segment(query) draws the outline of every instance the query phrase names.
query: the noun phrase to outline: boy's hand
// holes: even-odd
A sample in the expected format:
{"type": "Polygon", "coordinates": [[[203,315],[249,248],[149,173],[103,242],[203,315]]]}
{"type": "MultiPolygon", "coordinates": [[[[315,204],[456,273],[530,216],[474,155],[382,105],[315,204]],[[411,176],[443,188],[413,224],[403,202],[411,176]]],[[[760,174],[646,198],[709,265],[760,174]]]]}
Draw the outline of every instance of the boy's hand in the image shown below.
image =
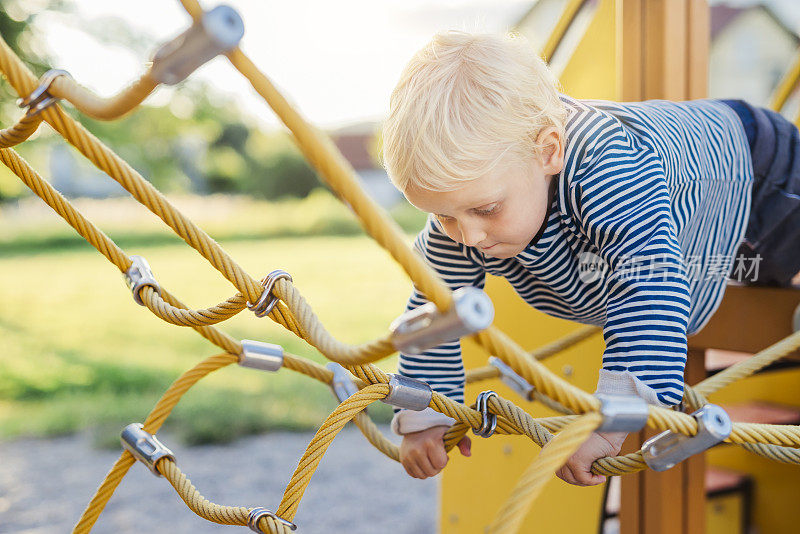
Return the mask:
{"type": "Polygon", "coordinates": [[[581,486],[588,486],[600,484],[606,481],[606,477],[602,475],[597,475],[591,472],[592,463],[597,459],[618,454],[628,433],[621,432],[619,433],[592,433],[575,453],[556,473],[558,477],[570,484],[581,486]]]}
{"type": "MultiPolygon", "coordinates": [[[[424,430],[404,435],[399,450],[400,461],[409,475],[415,478],[424,479],[435,475],[441,471],[448,462],[448,457],[444,447],[443,436],[449,427],[440,425],[424,430]]],[[[471,440],[466,436],[457,444],[461,454],[467,457],[471,455],[471,440]]]]}

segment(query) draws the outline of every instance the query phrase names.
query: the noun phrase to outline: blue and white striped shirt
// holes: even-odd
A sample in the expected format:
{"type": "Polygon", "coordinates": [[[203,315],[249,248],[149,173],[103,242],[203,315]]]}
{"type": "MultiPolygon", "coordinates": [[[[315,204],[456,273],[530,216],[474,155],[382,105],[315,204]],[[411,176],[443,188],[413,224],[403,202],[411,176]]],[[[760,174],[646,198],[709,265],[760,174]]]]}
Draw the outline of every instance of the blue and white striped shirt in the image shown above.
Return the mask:
{"type": "MultiPolygon", "coordinates": [[[[687,352],[686,336],[702,329],[720,303],[735,253],[742,238],[749,214],[752,176],[749,146],[739,119],[727,105],[716,101],[619,103],[602,101],[580,101],[564,96],[562,100],[567,109],[565,165],[557,180],[557,189],[539,236],[519,255],[506,259],[491,258],[446,236],[433,215],[415,241],[415,247],[452,289],[467,285],[484,287],[485,272],[506,278],[526,303],[552,316],[603,327],[606,347],[597,391],[628,389],[654,403],[670,405],[680,402],[683,392],[683,375],[687,352]],[[593,273],[584,269],[593,258],[601,269],[593,273]]],[[[463,402],[464,372],[458,340],[416,356],[400,354],[399,373],[427,381],[435,390],[463,402]]],[[[427,301],[415,289],[406,307],[411,310],[427,301]]]]}

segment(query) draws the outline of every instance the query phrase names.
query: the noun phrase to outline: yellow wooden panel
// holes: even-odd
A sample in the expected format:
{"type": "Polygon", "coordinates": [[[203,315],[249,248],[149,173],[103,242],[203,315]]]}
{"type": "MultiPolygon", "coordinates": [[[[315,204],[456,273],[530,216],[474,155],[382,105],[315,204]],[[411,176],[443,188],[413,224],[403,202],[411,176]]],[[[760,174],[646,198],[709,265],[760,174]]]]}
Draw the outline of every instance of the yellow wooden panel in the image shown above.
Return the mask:
{"type": "Polygon", "coordinates": [[[755,400],[800,407],[800,369],[794,368],[778,371],[762,372],[734,383],[709,396],[709,401],[720,405],[751,402],[755,400]]]}
{"type": "MultiPolygon", "coordinates": [[[[526,438],[515,436],[494,436],[486,440],[473,435],[473,456],[465,459],[455,452],[443,473],[442,490],[441,533],[482,533],[510,494],[519,477],[539,452],[539,447],[526,438]]],[[[520,532],[544,532],[597,533],[604,487],[574,487],[554,478],[535,502],[520,532]]],[[[496,305],[496,323],[526,349],[530,350],[559,338],[581,325],[550,317],[531,308],[520,299],[505,280],[489,277],[486,288],[496,305]]],[[[547,367],[580,388],[593,392],[596,386],[604,345],[599,333],[568,350],[544,361],[547,367]]],[[[466,400],[470,404],[481,390],[492,389],[521,406],[535,417],[557,415],[549,409],[523,400],[498,380],[489,380],[467,386],[466,400]]],[[[466,341],[464,345],[464,360],[467,367],[486,366],[488,354],[472,342],[466,341]]]]}
{"type": "Polygon", "coordinates": [[[730,494],[722,496],[715,497],[708,500],[706,504],[706,534],[745,534],[742,529],[742,520],[745,503],[742,494],[730,494]]]}
{"type": "Polygon", "coordinates": [[[731,445],[723,445],[714,448],[707,453],[707,461],[711,465],[747,473],[753,478],[753,490],[751,516],[752,525],[758,532],[769,533],[797,532],[798,524],[800,524],[800,509],[797,505],[797,496],[800,491],[800,468],[777,462],[751,454],[739,447],[731,445]]]}
{"type": "Polygon", "coordinates": [[[617,99],[617,82],[616,78],[615,4],[614,0],[600,0],[594,17],[582,39],[560,77],[560,81],[566,94],[578,99],[592,99],[613,100],[617,99]]]}
{"type": "MultiPolygon", "coordinates": [[[[800,509],[797,505],[797,496],[800,492],[800,467],[776,462],[750,453],[737,446],[729,445],[722,445],[713,448],[707,454],[707,462],[711,465],[749,474],[753,478],[752,519],[753,526],[760,532],[771,533],[796,532],[800,523],[800,509]]],[[[742,403],[756,400],[800,407],[800,369],[787,370],[761,373],[738,382],[709,397],[709,401],[720,404],[742,403]]]]}

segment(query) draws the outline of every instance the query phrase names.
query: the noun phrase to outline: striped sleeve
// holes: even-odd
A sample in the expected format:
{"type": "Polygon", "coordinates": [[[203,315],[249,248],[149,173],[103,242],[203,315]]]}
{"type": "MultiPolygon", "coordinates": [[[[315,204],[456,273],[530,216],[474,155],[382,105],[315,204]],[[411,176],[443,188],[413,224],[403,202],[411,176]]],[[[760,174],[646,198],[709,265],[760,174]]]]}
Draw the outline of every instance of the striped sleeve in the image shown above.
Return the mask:
{"type": "Polygon", "coordinates": [[[681,401],[683,394],[683,380],[687,351],[686,333],[690,310],[689,286],[671,214],[669,193],[661,160],[650,150],[638,144],[615,119],[607,117],[594,125],[584,144],[581,165],[568,183],[569,201],[577,227],[594,246],[596,255],[585,255],[581,261],[596,261],[608,291],[604,337],[606,344],[597,392],[635,394],[654,404],[673,405],[681,401]]]}
{"type": "MultiPolygon", "coordinates": [[[[467,286],[484,287],[485,279],[485,270],[481,260],[466,247],[450,239],[440,228],[434,216],[430,215],[425,227],[415,239],[414,248],[439,275],[452,290],[467,286]]],[[[443,394],[458,402],[463,402],[465,377],[460,344],[460,340],[455,340],[426,351],[420,355],[411,355],[400,353],[398,368],[400,374],[427,382],[437,392],[443,394]]],[[[421,412],[395,409],[395,415],[392,422],[392,430],[399,435],[414,432],[442,424],[452,425],[453,419],[429,408],[421,412]]],[[[406,311],[414,309],[428,302],[424,295],[415,287],[407,303],[406,311]]]]}

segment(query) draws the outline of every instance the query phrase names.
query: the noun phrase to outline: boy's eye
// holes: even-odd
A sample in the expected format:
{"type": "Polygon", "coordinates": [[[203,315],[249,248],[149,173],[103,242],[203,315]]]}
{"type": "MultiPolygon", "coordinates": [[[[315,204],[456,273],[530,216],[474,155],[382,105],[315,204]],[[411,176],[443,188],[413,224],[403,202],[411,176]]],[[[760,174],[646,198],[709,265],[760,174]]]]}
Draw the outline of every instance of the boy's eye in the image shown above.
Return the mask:
{"type": "Polygon", "coordinates": [[[482,216],[486,216],[491,215],[498,211],[499,205],[496,205],[488,209],[483,210],[477,209],[474,210],[475,213],[482,216]]]}

